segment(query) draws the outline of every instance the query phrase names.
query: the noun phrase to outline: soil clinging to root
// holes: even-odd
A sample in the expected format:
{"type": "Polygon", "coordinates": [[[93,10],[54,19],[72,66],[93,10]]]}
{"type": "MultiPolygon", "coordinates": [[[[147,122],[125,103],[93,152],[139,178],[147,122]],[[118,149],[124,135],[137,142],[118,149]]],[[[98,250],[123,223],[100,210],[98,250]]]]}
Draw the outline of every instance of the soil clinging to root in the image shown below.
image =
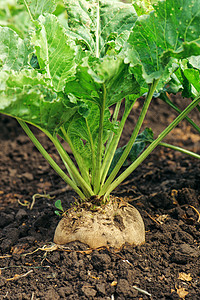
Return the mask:
{"type": "Polygon", "coordinates": [[[66,215],[59,223],[56,229],[54,237],[54,242],[58,244],[65,244],[70,242],[79,241],[86,244],[91,248],[106,247],[120,248],[126,243],[133,245],[140,245],[145,243],[145,230],[143,221],[141,216],[137,209],[125,202],[116,198],[112,197],[109,202],[101,207],[95,206],[95,211],[86,205],[75,206],[69,210],[68,210],[66,215]]]}

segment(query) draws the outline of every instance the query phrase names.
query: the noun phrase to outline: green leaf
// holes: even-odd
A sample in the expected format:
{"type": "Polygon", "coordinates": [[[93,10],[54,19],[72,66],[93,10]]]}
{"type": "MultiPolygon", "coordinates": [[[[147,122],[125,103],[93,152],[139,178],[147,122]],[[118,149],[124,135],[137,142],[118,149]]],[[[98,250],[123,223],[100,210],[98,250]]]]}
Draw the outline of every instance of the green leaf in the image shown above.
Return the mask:
{"type": "MultiPolygon", "coordinates": [[[[89,111],[86,116],[81,115],[77,114],[65,124],[65,128],[68,139],[70,140],[76,153],[78,154],[82,164],[87,172],[92,169],[92,155],[96,155],[97,151],[98,138],[99,124],[100,114],[99,107],[95,104],[88,102],[87,103],[89,111]]],[[[107,109],[104,116],[103,135],[103,144],[105,143],[111,130],[114,131],[114,125],[110,121],[110,113],[108,109],[107,109]]],[[[61,133],[61,135],[65,140],[65,138],[61,133]]]]}
{"type": "MultiPolygon", "coordinates": [[[[142,152],[145,148],[147,144],[151,143],[153,140],[153,133],[151,129],[150,128],[146,128],[143,132],[138,135],[127,158],[123,165],[123,166],[127,166],[131,164],[130,163],[136,160],[136,159],[142,152]]],[[[114,168],[117,163],[122,155],[126,147],[126,145],[122,147],[117,149],[113,158],[110,168],[108,172],[108,176],[110,175],[114,168]]]]}
{"type": "Polygon", "coordinates": [[[118,0],[102,0],[98,1],[92,0],[64,0],[69,18],[68,20],[69,32],[75,39],[93,54],[93,56],[101,57],[105,54],[108,49],[110,44],[114,37],[113,32],[117,36],[125,32],[130,30],[133,26],[137,18],[137,16],[133,7],[131,4],[123,3],[118,0]]]}
{"type": "Polygon", "coordinates": [[[99,101],[101,85],[100,83],[94,81],[94,80],[90,74],[88,74],[88,67],[86,66],[81,65],[77,67],[76,77],[75,80],[71,81],[65,85],[65,93],[71,97],[75,99],[80,99],[89,100],[99,105],[99,101]]]}
{"type": "Polygon", "coordinates": [[[137,94],[140,92],[140,88],[138,84],[134,78],[129,72],[128,66],[124,62],[123,56],[119,55],[113,56],[105,56],[103,59],[91,58],[88,59],[88,72],[92,77],[94,81],[104,84],[106,88],[107,97],[106,104],[106,108],[114,104],[122,99],[128,95],[133,94],[137,94]]]}
{"type": "Polygon", "coordinates": [[[173,62],[176,62],[175,58],[179,59],[186,58],[192,55],[196,55],[200,54],[200,45],[199,41],[200,31],[200,0],[189,1],[177,0],[176,3],[172,0],[168,0],[164,1],[160,1],[156,4],[153,5],[154,9],[150,14],[141,16],[136,23],[128,40],[131,46],[127,53],[127,57],[126,62],[130,62],[135,76],[140,77],[142,76],[147,83],[151,83],[155,79],[161,78],[165,82],[169,81],[169,76],[172,72],[170,70],[173,62]]]}
{"type": "Polygon", "coordinates": [[[56,210],[55,209],[54,213],[59,216],[62,216],[62,213],[60,211],[56,210]]]}
{"type": "MultiPolygon", "coordinates": [[[[21,1],[13,0],[0,0],[0,26],[4,26],[8,27],[12,29],[22,38],[28,36],[30,30],[34,28],[34,22],[32,22],[32,18],[38,18],[40,14],[48,13],[54,12],[54,14],[60,18],[62,17],[64,22],[64,17],[66,13],[63,3],[59,0],[49,1],[49,0],[45,2],[41,0],[35,1],[27,1],[19,0],[21,1]],[[30,9],[28,13],[27,7],[30,9]],[[55,5],[57,5],[55,11],[55,5]],[[32,14],[30,19],[30,13],[32,14]],[[27,6],[24,4],[27,3],[27,6]],[[22,5],[18,4],[21,3],[22,5]]],[[[65,23],[67,23],[66,17],[65,19],[65,23]]]]}
{"type": "Polygon", "coordinates": [[[178,73],[180,73],[180,70],[176,71],[175,73],[171,75],[171,79],[170,80],[164,88],[163,87],[164,92],[176,94],[181,91],[183,90],[183,86],[181,81],[179,80],[178,73]]]}
{"type": "Polygon", "coordinates": [[[192,86],[191,93],[193,98],[195,98],[198,94],[199,96],[200,90],[200,72],[199,70],[191,69],[188,68],[183,71],[185,77],[186,77],[188,81],[192,86]]]}
{"type": "Polygon", "coordinates": [[[59,23],[57,19],[54,15],[46,14],[45,17],[40,15],[39,21],[37,25],[38,27],[35,31],[32,36],[32,42],[35,48],[37,57],[40,67],[43,71],[51,80],[55,90],[58,91],[62,91],[66,83],[74,79],[76,70],[76,48],[74,42],[65,34],[64,29],[59,23]]]}
{"type": "Polygon", "coordinates": [[[36,19],[41,15],[45,13],[52,13],[55,11],[57,4],[58,0],[18,0],[19,5],[20,4],[23,4],[30,12],[34,20],[35,19],[36,19]]]}
{"type": "Polygon", "coordinates": [[[0,70],[19,70],[23,68],[27,68],[28,66],[28,58],[30,51],[25,41],[20,38],[14,31],[9,28],[5,27],[0,27],[0,70]]]}
{"type": "Polygon", "coordinates": [[[101,106],[101,102],[102,86],[104,83],[106,90],[107,96],[106,103],[106,107],[109,107],[122,99],[127,96],[133,94],[138,96],[142,95],[144,91],[142,90],[132,74],[130,74],[129,70],[128,65],[124,64],[123,58],[120,54],[113,56],[106,56],[102,58],[87,57],[83,59],[83,63],[77,67],[76,79],[66,84],[65,91],[66,94],[70,94],[74,96],[79,99],[89,100],[101,106]]]}
{"type": "Polygon", "coordinates": [[[19,13],[15,15],[11,18],[9,18],[9,22],[10,22],[7,26],[14,30],[17,34],[18,33],[21,38],[24,38],[28,36],[29,35],[29,31],[34,28],[33,23],[32,23],[30,18],[27,12],[28,11],[20,11],[19,13]]]}
{"type": "Polygon", "coordinates": [[[62,206],[61,200],[57,200],[55,203],[55,207],[61,211],[64,212],[64,210],[62,206]]]}
{"type": "Polygon", "coordinates": [[[0,0],[0,26],[4,26],[8,27],[12,29],[22,37],[26,35],[28,30],[32,25],[32,23],[28,14],[27,11],[23,10],[22,6],[17,4],[15,0],[0,0]]]}
{"type": "Polygon", "coordinates": [[[138,15],[139,16],[144,15],[142,14],[147,14],[152,11],[154,10],[153,6],[151,5],[156,3],[161,0],[134,0],[133,3],[134,8],[135,8],[138,15]]]}
{"type": "Polygon", "coordinates": [[[188,62],[190,65],[192,67],[196,69],[199,69],[200,71],[200,56],[192,56],[188,58],[188,62]]]}
{"type": "Polygon", "coordinates": [[[128,156],[128,161],[129,159],[132,163],[138,157],[140,153],[144,150],[145,146],[153,141],[153,132],[150,128],[146,128],[143,132],[138,135],[134,144],[128,156]]]}
{"type": "MultiPolygon", "coordinates": [[[[65,32],[63,27],[59,23],[55,16],[48,14],[39,18],[36,31],[32,35],[32,42],[35,48],[35,53],[42,73],[47,75],[51,80],[53,86],[56,91],[61,91],[65,88],[65,93],[74,98],[89,100],[101,106],[102,84],[105,84],[107,92],[107,100],[106,107],[110,106],[129,94],[138,93],[139,87],[136,81],[129,72],[128,66],[124,64],[124,59],[123,55],[106,56],[103,58],[92,57],[90,52],[84,52],[77,49],[68,35],[70,34],[69,29],[65,32]]],[[[107,0],[100,1],[102,42],[104,39],[104,45],[108,42],[107,35],[112,36],[113,30],[115,35],[124,33],[125,28],[130,29],[133,25],[136,18],[132,6],[123,4],[118,1],[114,4],[107,0]],[[109,7],[109,14],[104,13],[109,7]]],[[[93,25],[97,27],[97,7],[93,1],[68,1],[66,5],[72,15],[69,14],[69,21],[74,17],[73,30],[76,28],[75,24],[84,31],[86,25],[84,17],[93,15],[93,25]],[[80,15],[80,9],[85,11],[85,14],[80,15]],[[76,21],[79,16],[80,22],[76,21]],[[74,7],[79,7],[76,11],[74,7]]],[[[88,30],[93,31],[92,25],[88,30]]]]}
{"type": "Polygon", "coordinates": [[[175,93],[179,91],[182,91],[182,96],[188,98],[192,97],[193,98],[197,97],[200,91],[200,83],[199,85],[200,80],[199,73],[200,75],[199,62],[199,56],[194,57],[193,55],[191,58],[185,59],[180,62],[180,66],[174,74],[168,85],[163,89],[169,93],[171,93],[169,92],[175,93]]]}
{"type": "Polygon", "coordinates": [[[49,82],[35,70],[24,70],[20,72],[9,71],[11,72],[0,72],[0,78],[5,79],[0,86],[0,112],[20,119],[36,126],[43,130],[46,130],[52,134],[58,131],[61,125],[68,121],[78,109],[78,105],[73,104],[63,95],[57,95],[52,89],[49,82]]]}

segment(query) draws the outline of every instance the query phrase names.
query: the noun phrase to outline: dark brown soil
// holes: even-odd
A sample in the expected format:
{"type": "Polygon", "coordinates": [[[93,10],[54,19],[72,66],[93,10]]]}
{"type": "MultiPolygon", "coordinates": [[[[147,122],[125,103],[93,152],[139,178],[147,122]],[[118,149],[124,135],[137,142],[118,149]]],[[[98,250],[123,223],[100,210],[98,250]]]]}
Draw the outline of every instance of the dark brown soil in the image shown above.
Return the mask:
{"type": "MultiPolygon", "coordinates": [[[[140,300],[151,299],[200,299],[200,218],[198,212],[200,212],[200,161],[182,154],[162,148],[157,148],[143,164],[123,183],[113,192],[115,196],[122,197],[131,203],[140,211],[145,223],[146,231],[146,242],[144,246],[137,247],[126,245],[118,251],[111,249],[101,249],[91,250],[85,245],[78,242],[72,243],[58,249],[52,246],[53,234],[59,219],[54,212],[54,201],[60,198],[65,209],[69,208],[76,195],[69,188],[65,189],[65,185],[48,165],[14,120],[1,115],[0,120],[0,139],[1,143],[0,154],[0,299],[53,299],[136,299],[140,300]],[[36,198],[35,204],[32,210],[21,204],[31,203],[33,194],[46,194],[55,195],[55,199],[36,198]],[[135,287],[142,289],[139,292],[135,287]]],[[[166,140],[200,154],[200,136],[184,121],[180,126],[174,130],[166,140]]],[[[166,105],[155,99],[145,122],[145,126],[150,126],[157,134],[176,116],[166,105]]],[[[127,126],[123,136],[123,142],[127,141],[140,107],[136,107],[128,120],[127,126]]],[[[59,163],[59,158],[49,142],[41,133],[37,133],[38,138],[45,143],[45,147],[59,163]]],[[[199,124],[199,114],[197,110],[190,115],[199,124]]],[[[174,100],[183,108],[186,103],[179,97],[174,100]]]]}

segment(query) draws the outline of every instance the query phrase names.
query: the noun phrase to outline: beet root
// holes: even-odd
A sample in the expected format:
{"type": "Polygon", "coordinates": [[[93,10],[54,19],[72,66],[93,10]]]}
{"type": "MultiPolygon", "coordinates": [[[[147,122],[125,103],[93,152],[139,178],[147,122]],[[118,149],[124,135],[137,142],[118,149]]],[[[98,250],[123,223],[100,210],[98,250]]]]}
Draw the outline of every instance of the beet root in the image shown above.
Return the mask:
{"type": "Polygon", "coordinates": [[[73,241],[79,241],[87,245],[91,248],[96,248],[104,246],[116,248],[120,248],[123,244],[127,243],[133,245],[140,245],[145,243],[145,227],[141,216],[137,209],[130,205],[124,202],[121,204],[117,201],[110,201],[109,203],[100,208],[96,211],[92,211],[86,207],[72,208],[68,211],[68,214],[61,219],[56,229],[54,237],[54,242],[58,244],[66,244],[73,241]]]}

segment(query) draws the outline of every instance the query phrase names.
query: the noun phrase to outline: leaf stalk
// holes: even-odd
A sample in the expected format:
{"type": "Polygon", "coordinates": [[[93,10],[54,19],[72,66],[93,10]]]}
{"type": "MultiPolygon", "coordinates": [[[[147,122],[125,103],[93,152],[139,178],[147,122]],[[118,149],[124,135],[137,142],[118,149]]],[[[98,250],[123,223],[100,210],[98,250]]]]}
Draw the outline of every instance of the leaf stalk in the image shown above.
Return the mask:
{"type": "Polygon", "coordinates": [[[151,101],[155,90],[157,86],[159,79],[157,79],[150,85],[148,93],[140,115],[137,122],[133,132],[129,141],[123,153],[112,172],[105,183],[100,193],[103,194],[104,194],[107,189],[116,176],[129,154],[137,136],[142,125],[147,112],[151,101]]]}
{"type": "MultiPolygon", "coordinates": [[[[164,94],[161,94],[160,98],[171,107],[176,111],[179,113],[181,113],[181,111],[169,98],[166,94],[167,93],[162,93],[164,94]]],[[[187,116],[185,118],[193,127],[194,128],[200,133],[200,127],[193,121],[187,116]]]]}
{"type": "Polygon", "coordinates": [[[122,119],[119,125],[118,131],[114,136],[112,139],[112,141],[107,149],[106,154],[105,154],[101,170],[101,186],[103,186],[111,164],[120,139],[124,126],[128,116],[130,113],[137,99],[135,99],[129,109],[123,114],[122,119]]]}
{"type": "Polygon", "coordinates": [[[26,0],[24,0],[24,4],[25,4],[27,10],[31,20],[33,23],[35,21],[33,17],[29,8],[26,0]]]}
{"type": "Polygon", "coordinates": [[[82,198],[80,199],[85,199],[86,197],[78,187],[62,170],[51,157],[43,147],[32,132],[28,126],[25,122],[17,118],[17,120],[26,133],[39,151],[41,153],[51,166],[62,179],[73,188],[76,193],[82,198]]]}
{"type": "Polygon", "coordinates": [[[96,160],[96,166],[94,179],[94,193],[97,194],[98,194],[100,187],[100,183],[101,165],[102,156],[103,140],[103,126],[105,109],[106,99],[106,89],[105,84],[103,84],[102,99],[102,101],[100,109],[100,118],[99,127],[98,142],[96,160]]]}
{"type": "Polygon", "coordinates": [[[199,159],[200,159],[200,155],[191,151],[188,150],[181,147],[180,147],[166,143],[162,142],[158,144],[160,145],[158,146],[163,146],[163,147],[172,149],[180,152],[191,156],[192,157],[199,159]]]}
{"type": "Polygon", "coordinates": [[[89,185],[88,185],[80,174],[73,162],[70,158],[66,151],[63,148],[58,139],[55,138],[47,132],[45,132],[50,139],[53,143],[64,161],[66,162],[70,169],[76,182],[78,183],[88,198],[95,194],[94,193],[89,185]]]}
{"type": "Polygon", "coordinates": [[[143,162],[146,158],[166,136],[169,132],[177,126],[187,115],[188,114],[197,106],[200,101],[200,96],[198,96],[187,108],[171,123],[157,138],[157,139],[152,142],[148,147],[132,164],[115,180],[107,189],[104,193],[106,198],[122,181],[123,181],[143,162]]]}
{"type": "Polygon", "coordinates": [[[80,171],[83,178],[87,183],[88,184],[90,184],[89,178],[88,174],[82,165],[82,163],[80,155],[76,150],[71,141],[71,140],[68,135],[64,127],[61,127],[61,130],[65,140],[68,144],[70,147],[75,159],[80,171]]]}
{"type": "Polygon", "coordinates": [[[96,36],[96,56],[98,59],[100,55],[99,50],[99,38],[100,22],[100,5],[99,0],[97,2],[97,21],[96,36]]]}

